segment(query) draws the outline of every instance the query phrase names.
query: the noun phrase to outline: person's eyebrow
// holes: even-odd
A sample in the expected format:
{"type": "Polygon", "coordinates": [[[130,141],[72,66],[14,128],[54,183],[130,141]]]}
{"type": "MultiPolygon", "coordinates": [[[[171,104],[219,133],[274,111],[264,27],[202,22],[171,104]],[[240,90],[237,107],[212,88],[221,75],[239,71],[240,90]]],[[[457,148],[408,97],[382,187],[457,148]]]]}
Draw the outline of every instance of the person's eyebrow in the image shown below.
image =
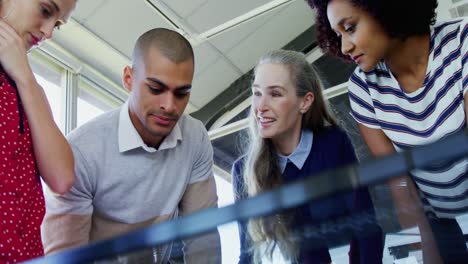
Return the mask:
{"type": "MultiPolygon", "coordinates": [[[[60,8],[55,1],[51,0],[48,0],[49,4],[53,7],[58,14],[60,14],[60,8]]],[[[56,24],[56,26],[61,26],[67,23],[68,22],[61,19],[59,19],[56,24]]]]}
{"type": "MultiPolygon", "coordinates": [[[[168,89],[169,87],[163,82],[156,78],[152,77],[147,77],[149,78],[145,78],[149,81],[157,84],[163,88],[164,89],[168,89]]],[[[188,84],[190,85],[184,85],[176,88],[176,90],[187,90],[192,88],[192,85],[188,84]]]]}
{"type": "Polygon", "coordinates": [[[165,83],[156,78],[152,77],[147,77],[146,79],[151,82],[155,83],[162,87],[162,88],[167,89],[168,87],[165,83]]]}
{"type": "Polygon", "coordinates": [[[339,20],[339,21],[337,25],[339,26],[343,26],[344,23],[348,20],[354,17],[350,16],[349,17],[345,17],[339,20]]]}
{"type": "Polygon", "coordinates": [[[268,86],[267,89],[269,90],[273,90],[278,89],[284,91],[286,90],[283,86],[279,85],[270,85],[272,86],[268,86]]]}
{"type": "Polygon", "coordinates": [[[52,0],[48,0],[48,1],[52,6],[55,10],[56,12],[60,13],[60,9],[56,2],[52,0]]]}
{"type": "MultiPolygon", "coordinates": [[[[269,86],[266,88],[271,90],[274,89],[278,89],[285,90],[285,88],[283,86],[279,85],[273,85],[269,86]]],[[[252,87],[254,88],[258,88],[261,87],[257,84],[253,84],[252,87]]]]}
{"type": "Polygon", "coordinates": [[[182,85],[184,86],[177,87],[176,90],[189,90],[193,87],[190,85],[182,85]]]}

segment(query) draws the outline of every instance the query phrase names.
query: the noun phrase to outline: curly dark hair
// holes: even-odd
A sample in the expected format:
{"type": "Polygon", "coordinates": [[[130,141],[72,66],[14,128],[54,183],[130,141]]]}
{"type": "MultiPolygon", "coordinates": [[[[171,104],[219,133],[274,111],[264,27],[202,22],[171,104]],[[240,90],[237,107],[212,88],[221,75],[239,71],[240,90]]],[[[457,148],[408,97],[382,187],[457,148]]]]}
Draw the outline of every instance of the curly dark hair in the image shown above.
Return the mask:
{"type": "MultiPolygon", "coordinates": [[[[435,10],[438,5],[437,0],[348,0],[355,6],[362,9],[367,12],[378,21],[390,37],[395,37],[403,40],[410,36],[428,34],[430,31],[430,26],[434,24],[436,19],[436,14],[435,10]]],[[[327,16],[327,9],[328,3],[333,0],[306,0],[311,7],[317,10],[316,24],[317,34],[317,39],[319,47],[326,52],[349,61],[349,58],[341,53],[341,40],[331,28],[327,16]]]]}

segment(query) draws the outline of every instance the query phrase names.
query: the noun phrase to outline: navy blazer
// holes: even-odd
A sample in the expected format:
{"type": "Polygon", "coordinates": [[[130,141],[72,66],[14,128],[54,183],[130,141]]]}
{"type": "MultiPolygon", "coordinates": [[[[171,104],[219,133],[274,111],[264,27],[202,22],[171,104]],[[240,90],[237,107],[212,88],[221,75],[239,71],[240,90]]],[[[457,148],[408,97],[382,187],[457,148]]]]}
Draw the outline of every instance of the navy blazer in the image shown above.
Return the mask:
{"type": "MultiPolygon", "coordinates": [[[[300,247],[299,263],[331,263],[331,258],[328,251],[328,245],[333,244],[347,242],[351,244],[349,255],[351,263],[381,263],[383,254],[383,233],[375,218],[375,214],[372,201],[367,188],[361,188],[351,192],[341,193],[312,202],[294,209],[293,216],[293,226],[298,228],[305,227],[319,227],[325,223],[331,223],[331,228],[324,230],[319,228],[320,232],[314,232],[301,240],[300,247]],[[334,220],[359,215],[366,218],[361,221],[353,219],[353,223],[337,224],[334,220]]],[[[351,143],[346,133],[336,127],[334,127],[320,134],[314,133],[312,148],[302,168],[299,169],[289,161],[282,175],[284,182],[287,183],[323,172],[332,169],[355,163],[357,159],[351,143]]],[[[245,157],[241,157],[234,164],[232,170],[233,187],[236,200],[247,198],[243,181],[243,172],[245,157]]],[[[244,264],[252,263],[252,255],[249,250],[250,244],[250,239],[248,235],[245,221],[239,221],[239,232],[241,244],[241,251],[239,263],[244,264]]]]}

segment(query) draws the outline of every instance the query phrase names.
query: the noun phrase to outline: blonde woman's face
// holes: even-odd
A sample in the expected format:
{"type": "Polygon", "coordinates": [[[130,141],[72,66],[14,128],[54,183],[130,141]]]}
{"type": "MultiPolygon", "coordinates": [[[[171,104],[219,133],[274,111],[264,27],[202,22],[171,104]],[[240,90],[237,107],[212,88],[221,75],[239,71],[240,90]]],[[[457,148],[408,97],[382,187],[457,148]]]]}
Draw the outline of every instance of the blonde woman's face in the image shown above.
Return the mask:
{"type": "Polygon", "coordinates": [[[301,107],[303,107],[303,98],[296,96],[296,89],[291,80],[289,71],[286,67],[280,64],[264,64],[257,67],[255,78],[252,88],[253,97],[252,101],[252,105],[259,133],[262,138],[269,138],[275,141],[287,140],[296,133],[300,133],[302,119],[301,107]]]}
{"type": "Polygon", "coordinates": [[[32,47],[41,43],[43,40],[51,38],[54,30],[67,22],[76,4],[76,0],[3,0],[1,8],[0,15],[16,32],[20,36],[24,43],[26,50],[28,50],[32,47]]]}

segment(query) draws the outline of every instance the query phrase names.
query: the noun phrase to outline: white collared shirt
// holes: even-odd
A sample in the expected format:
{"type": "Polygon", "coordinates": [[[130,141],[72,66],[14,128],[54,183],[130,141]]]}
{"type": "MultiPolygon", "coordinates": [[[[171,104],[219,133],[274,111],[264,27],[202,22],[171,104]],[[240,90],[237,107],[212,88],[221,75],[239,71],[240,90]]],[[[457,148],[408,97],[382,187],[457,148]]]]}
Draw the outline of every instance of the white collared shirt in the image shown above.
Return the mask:
{"type": "Polygon", "coordinates": [[[303,166],[308,157],[312,147],[313,139],[313,132],[309,130],[301,130],[301,138],[299,143],[295,150],[289,156],[285,156],[280,154],[277,154],[278,159],[278,163],[282,173],[284,173],[288,160],[294,164],[298,169],[302,169],[303,166]]]}
{"type": "Polygon", "coordinates": [[[126,101],[124,105],[121,107],[119,119],[118,137],[119,149],[120,153],[124,152],[141,147],[147,152],[152,153],[160,150],[174,148],[179,140],[182,140],[182,134],[178,122],[174,127],[170,134],[164,138],[160,145],[159,149],[154,148],[149,146],[145,144],[143,140],[133,124],[130,118],[128,101],[126,101]]]}

